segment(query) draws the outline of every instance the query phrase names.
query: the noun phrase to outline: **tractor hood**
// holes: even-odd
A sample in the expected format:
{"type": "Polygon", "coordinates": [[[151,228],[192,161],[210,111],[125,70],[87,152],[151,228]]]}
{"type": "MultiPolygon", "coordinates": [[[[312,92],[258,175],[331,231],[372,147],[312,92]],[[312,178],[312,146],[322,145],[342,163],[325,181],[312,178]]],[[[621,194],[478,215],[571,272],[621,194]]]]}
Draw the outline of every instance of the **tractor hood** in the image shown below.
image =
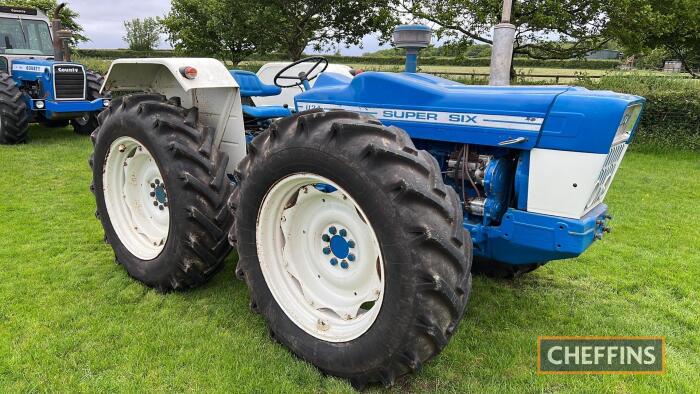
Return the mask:
{"type": "MultiPolygon", "coordinates": [[[[576,128],[576,142],[566,147],[555,146],[559,149],[587,151],[598,149],[608,150],[627,105],[642,98],[608,92],[593,92],[583,88],[562,86],[469,86],[428,74],[408,73],[365,72],[353,78],[331,73],[322,74],[312,89],[297,96],[295,100],[296,106],[299,111],[315,108],[337,108],[366,113],[376,117],[386,124],[403,128],[414,138],[495,146],[507,144],[510,148],[531,149],[537,146],[543,130],[547,129],[547,117],[560,97],[570,96],[562,108],[570,113],[562,114],[565,119],[558,119],[555,133],[561,133],[560,127],[567,126],[570,115],[577,123],[576,128]],[[602,141],[594,147],[586,141],[591,128],[604,128],[602,141]],[[581,102],[584,106],[576,108],[576,102],[581,102]],[[589,124],[593,121],[606,123],[589,124]]],[[[563,139],[572,140],[569,132],[563,139]]]]}

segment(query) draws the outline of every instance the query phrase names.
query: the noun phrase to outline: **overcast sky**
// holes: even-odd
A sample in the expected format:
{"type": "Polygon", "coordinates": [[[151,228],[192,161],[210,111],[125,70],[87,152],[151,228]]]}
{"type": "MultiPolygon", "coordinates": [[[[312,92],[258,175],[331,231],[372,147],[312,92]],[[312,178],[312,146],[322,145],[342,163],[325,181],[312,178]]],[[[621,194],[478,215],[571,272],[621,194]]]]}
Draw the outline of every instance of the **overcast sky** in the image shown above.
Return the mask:
{"type": "MultiPolygon", "coordinates": [[[[142,18],[166,15],[170,8],[170,0],[65,0],[69,6],[80,14],[78,21],[85,28],[85,35],[92,40],[79,46],[83,48],[123,48],[127,46],[122,39],[125,34],[123,22],[134,18],[142,18]]],[[[364,50],[354,46],[349,49],[341,48],[341,53],[349,55],[357,55],[378,49],[378,44],[376,38],[369,36],[364,39],[364,50]]],[[[161,44],[161,48],[170,48],[164,40],[161,44]]],[[[310,48],[307,52],[311,52],[310,48]]]]}

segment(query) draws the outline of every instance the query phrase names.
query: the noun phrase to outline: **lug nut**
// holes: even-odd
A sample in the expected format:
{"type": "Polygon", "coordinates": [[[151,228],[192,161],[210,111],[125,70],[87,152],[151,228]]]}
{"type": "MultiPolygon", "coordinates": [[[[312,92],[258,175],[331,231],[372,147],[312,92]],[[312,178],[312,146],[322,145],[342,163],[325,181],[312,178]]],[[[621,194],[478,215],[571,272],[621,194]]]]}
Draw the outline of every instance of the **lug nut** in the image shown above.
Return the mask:
{"type": "Polygon", "coordinates": [[[323,234],[322,236],[322,240],[326,242],[330,242],[330,236],[326,234],[323,234]]]}
{"type": "Polygon", "coordinates": [[[351,241],[348,241],[348,244],[349,248],[354,248],[355,246],[355,242],[353,240],[349,240],[351,241]]]}
{"type": "Polygon", "coordinates": [[[155,197],[155,192],[150,192],[150,196],[153,197],[155,197]]]}
{"type": "Polygon", "coordinates": [[[118,147],[118,151],[121,153],[123,153],[124,152],[126,148],[124,144],[120,144],[118,147]]]}
{"type": "Polygon", "coordinates": [[[333,267],[334,266],[338,265],[338,260],[336,258],[332,258],[330,261],[330,263],[333,267]]]}
{"type": "Polygon", "coordinates": [[[349,254],[347,258],[348,260],[352,262],[353,261],[355,261],[355,257],[356,258],[354,254],[349,254]]]}
{"type": "Polygon", "coordinates": [[[339,235],[343,237],[347,236],[347,231],[345,229],[341,229],[339,232],[339,235]]]}
{"type": "Polygon", "coordinates": [[[323,248],[323,252],[325,255],[329,255],[331,253],[331,249],[329,247],[325,247],[323,248]]]}
{"type": "Polygon", "coordinates": [[[332,226],[329,229],[329,233],[333,235],[334,235],[338,232],[337,231],[336,227],[332,226]]]}
{"type": "Polygon", "coordinates": [[[158,206],[160,204],[156,201],[154,201],[153,204],[154,206],[158,206]]]}
{"type": "Polygon", "coordinates": [[[350,268],[349,267],[348,261],[344,260],[340,263],[341,268],[346,269],[350,268]]]}

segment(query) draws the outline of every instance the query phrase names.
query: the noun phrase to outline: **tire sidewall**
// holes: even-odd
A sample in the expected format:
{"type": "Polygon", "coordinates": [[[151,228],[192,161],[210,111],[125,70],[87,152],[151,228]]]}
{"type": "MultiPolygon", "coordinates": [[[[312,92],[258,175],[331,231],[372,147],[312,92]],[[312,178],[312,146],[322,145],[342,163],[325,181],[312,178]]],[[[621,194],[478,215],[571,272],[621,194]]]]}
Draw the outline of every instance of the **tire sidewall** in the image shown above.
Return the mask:
{"type": "Polygon", "coordinates": [[[278,339],[298,354],[314,354],[317,359],[311,360],[315,365],[338,367],[330,373],[348,376],[357,371],[358,365],[368,369],[382,367],[388,354],[376,351],[383,348],[390,352],[399,350],[411,331],[405,326],[416,320],[410,314],[417,297],[415,289],[416,279],[415,260],[412,251],[405,247],[407,243],[400,208],[391,203],[391,198],[380,189],[380,184],[341,152],[329,152],[321,144],[314,146],[292,147],[270,152],[264,170],[249,174],[241,189],[241,204],[238,209],[237,226],[238,245],[241,259],[252,262],[246,269],[246,275],[252,290],[254,299],[278,339]],[[286,314],[274,298],[262,273],[257,255],[255,229],[260,208],[267,193],[279,180],[291,175],[304,172],[312,173],[330,179],[351,195],[365,213],[378,239],[384,263],[385,286],[381,309],[374,323],[364,334],[354,340],[336,343],[319,340],[296,325],[286,314]]]}

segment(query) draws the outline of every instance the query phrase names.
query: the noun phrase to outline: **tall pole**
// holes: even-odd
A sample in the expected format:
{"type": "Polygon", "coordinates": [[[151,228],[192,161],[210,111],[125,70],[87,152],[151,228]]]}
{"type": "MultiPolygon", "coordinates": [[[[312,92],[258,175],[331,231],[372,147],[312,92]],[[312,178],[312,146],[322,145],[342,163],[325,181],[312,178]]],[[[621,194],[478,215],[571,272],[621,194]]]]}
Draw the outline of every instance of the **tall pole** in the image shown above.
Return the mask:
{"type": "Polygon", "coordinates": [[[497,86],[506,86],[510,84],[510,73],[515,34],[515,26],[510,23],[513,0],[504,0],[502,14],[501,22],[494,27],[491,62],[490,77],[490,85],[497,86]]]}

